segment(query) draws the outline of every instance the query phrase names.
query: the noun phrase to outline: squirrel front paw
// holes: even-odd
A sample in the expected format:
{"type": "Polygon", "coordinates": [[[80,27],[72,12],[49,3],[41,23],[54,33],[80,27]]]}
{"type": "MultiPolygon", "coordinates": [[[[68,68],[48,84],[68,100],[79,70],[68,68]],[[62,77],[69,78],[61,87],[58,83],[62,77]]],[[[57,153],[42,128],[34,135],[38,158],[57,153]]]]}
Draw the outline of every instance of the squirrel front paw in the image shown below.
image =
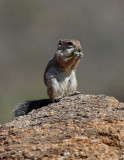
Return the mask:
{"type": "Polygon", "coordinates": [[[79,58],[83,57],[83,53],[81,52],[76,51],[76,52],[73,53],[79,58]]]}

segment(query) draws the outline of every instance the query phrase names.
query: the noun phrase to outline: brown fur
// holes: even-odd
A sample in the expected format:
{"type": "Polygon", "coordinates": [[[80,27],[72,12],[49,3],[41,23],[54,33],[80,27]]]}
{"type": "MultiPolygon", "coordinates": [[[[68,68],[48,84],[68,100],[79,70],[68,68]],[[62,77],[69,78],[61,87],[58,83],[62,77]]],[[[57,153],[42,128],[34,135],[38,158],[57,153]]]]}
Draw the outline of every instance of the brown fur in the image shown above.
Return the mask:
{"type": "Polygon", "coordinates": [[[47,91],[50,98],[53,99],[63,97],[63,96],[75,93],[77,88],[77,82],[75,73],[75,69],[76,69],[80,61],[80,59],[83,54],[81,45],[79,41],[71,39],[65,39],[59,41],[56,53],[54,57],[48,64],[45,71],[44,76],[44,81],[47,87],[47,91]]]}

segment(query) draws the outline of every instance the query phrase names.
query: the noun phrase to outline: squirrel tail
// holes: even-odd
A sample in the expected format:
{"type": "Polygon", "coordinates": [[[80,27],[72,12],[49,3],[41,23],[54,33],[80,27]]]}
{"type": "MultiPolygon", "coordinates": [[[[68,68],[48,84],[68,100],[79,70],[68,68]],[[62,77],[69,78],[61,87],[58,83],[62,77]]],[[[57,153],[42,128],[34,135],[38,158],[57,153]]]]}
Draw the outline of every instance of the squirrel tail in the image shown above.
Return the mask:
{"type": "Polygon", "coordinates": [[[47,105],[53,102],[51,99],[42,99],[40,100],[36,100],[32,101],[34,100],[30,101],[26,101],[17,105],[13,112],[14,112],[15,117],[21,116],[25,115],[34,109],[37,109],[47,105]]]}

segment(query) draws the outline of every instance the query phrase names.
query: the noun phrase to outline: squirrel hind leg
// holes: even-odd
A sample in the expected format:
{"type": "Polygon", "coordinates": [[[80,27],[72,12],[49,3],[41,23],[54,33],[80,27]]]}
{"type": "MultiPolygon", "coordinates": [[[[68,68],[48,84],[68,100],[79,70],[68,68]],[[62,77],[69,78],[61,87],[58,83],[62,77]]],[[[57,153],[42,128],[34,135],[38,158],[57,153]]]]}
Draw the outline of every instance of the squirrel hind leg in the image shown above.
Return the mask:
{"type": "Polygon", "coordinates": [[[60,91],[62,90],[55,90],[57,89],[52,86],[50,86],[49,88],[48,86],[47,92],[49,96],[53,101],[54,102],[56,102],[60,100],[63,96],[62,92],[60,91]]]}
{"type": "Polygon", "coordinates": [[[77,95],[83,93],[79,91],[76,91],[76,92],[69,95],[70,96],[72,96],[77,95]]]}
{"type": "Polygon", "coordinates": [[[59,99],[63,97],[63,90],[60,84],[60,82],[58,82],[56,78],[51,78],[50,82],[47,86],[47,92],[49,96],[52,100],[57,99],[59,99]]]}
{"type": "Polygon", "coordinates": [[[53,102],[57,103],[58,102],[63,98],[60,96],[58,97],[53,99],[53,102]]]}

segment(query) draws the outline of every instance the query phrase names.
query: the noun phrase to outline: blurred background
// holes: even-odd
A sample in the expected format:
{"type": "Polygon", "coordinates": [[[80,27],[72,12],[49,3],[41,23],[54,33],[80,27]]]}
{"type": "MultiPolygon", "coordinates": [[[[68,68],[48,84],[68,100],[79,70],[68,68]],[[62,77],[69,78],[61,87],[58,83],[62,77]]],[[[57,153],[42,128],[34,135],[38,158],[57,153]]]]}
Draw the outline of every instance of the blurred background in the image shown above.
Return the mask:
{"type": "Polygon", "coordinates": [[[1,124],[9,121],[13,119],[13,115],[12,111],[18,103],[28,100],[38,99],[47,97],[46,88],[43,82],[43,74],[47,63],[53,56],[56,50],[58,39],[71,38],[80,40],[83,47],[83,52],[85,55],[82,59],[77,71],[77,78],[79,82],[79,90],[84,94],[103,94],[116,97],[120,101],[124,101],[124,0],[106,0],[102,1],[96,0],[64,0],[60,1],[56,0],[49,1],[49,0],[0,0],[0,122],[1,124]]]}

